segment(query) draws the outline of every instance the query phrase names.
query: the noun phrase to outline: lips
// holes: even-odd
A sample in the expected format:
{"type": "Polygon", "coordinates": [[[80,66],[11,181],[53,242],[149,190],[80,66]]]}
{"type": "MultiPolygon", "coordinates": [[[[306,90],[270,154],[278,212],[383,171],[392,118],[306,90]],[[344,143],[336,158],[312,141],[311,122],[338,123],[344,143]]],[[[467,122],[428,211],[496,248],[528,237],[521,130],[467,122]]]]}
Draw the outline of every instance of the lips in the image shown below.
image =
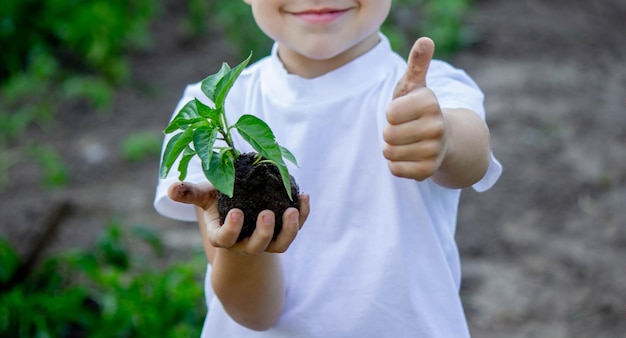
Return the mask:
{"type": "Polygon", "coordinates": [[[334,21],[340,17],[348,11],[348,9],[321,9],[319,10],[308,10],[299,12],[291,13],[296,17],[308,23],[329,23],[334,21]]]}

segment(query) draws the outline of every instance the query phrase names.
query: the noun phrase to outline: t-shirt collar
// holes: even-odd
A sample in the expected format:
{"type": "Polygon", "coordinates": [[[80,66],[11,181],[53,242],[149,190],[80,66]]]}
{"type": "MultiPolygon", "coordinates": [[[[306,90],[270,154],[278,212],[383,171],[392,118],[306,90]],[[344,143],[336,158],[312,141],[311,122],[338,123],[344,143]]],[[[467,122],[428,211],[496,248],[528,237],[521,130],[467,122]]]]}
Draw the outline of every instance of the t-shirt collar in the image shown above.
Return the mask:
{"type": "Polygon", "coordinates": [[[348,95],[366,86],[370,86],[373,81],[377,82],[389,72],[389,64],[391,59],[388,54],[392,52],[388,39],[380,33],[380,42],[371,50],[339,68],[315,78],[303,78],[297,75],[288,73],[278,55],[277,43],[274,44],[270,58],[269,76],[264,76],[263,82],[274,95],[279,97],[282,102],[305,101],[315,101],[321,98],[337,97],[343,94],[348,95]]]}

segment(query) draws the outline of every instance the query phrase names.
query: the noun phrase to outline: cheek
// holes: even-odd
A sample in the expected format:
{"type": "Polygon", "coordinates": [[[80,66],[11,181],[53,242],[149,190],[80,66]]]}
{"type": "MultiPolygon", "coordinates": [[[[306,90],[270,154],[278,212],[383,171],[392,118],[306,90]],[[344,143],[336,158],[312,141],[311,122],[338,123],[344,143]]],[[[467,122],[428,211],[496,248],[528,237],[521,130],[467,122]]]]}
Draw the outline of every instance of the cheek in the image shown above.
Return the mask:
{"type": "Polygon", "coordinates": [[[252,11],[255,21],[258,27],[269,37],[274,40],[278,39],[278,34],[280,31],[280,19],[275,12],[268,10],[267,7],[261,6],[253,6],[252,11]]]}
{"type": "Polygon", "coordinates": [[[380,27],[387,18],[390,12],[391,8],[391,0],[368,0],[366,1],[362,1],[362,5],[368,7],[367,12],[368,13],[366,21],[374,26],[380,27]]]}
{"type": "Polygon", "coordinates": [[[374,10],[370,11],[370,15],[367,21],[374,26],[379,28],[384,22],[387,18],[389,14],[390,10],[390,2],[386,3],[387,2],[383,2],[374,6],[374,10]]]}

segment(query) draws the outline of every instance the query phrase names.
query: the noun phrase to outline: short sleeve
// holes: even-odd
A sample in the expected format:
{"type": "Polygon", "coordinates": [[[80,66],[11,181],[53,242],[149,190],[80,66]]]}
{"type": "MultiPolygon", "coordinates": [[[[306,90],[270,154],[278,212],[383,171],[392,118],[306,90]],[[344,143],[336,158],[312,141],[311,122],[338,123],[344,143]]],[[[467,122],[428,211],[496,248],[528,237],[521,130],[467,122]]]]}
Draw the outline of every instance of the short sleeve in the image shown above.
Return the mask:
{"type": "MultiPolygon", "coordinates": [[[[465,71],[453,67],[449,64],[438,60],[432,60],[426,79],[428,86],[435,94],[442,108],[464,108],[476,112],[484,121],[485,117],[484,100],[484,95],[478,86],[469,76],[465,71]]],[[[501,175],[502,171],[502,166],[491,152],[489,166],[487,171],[483,178],[471,187],[478,192],[482,192],[487,190],[495,184],[501,175]]]]}

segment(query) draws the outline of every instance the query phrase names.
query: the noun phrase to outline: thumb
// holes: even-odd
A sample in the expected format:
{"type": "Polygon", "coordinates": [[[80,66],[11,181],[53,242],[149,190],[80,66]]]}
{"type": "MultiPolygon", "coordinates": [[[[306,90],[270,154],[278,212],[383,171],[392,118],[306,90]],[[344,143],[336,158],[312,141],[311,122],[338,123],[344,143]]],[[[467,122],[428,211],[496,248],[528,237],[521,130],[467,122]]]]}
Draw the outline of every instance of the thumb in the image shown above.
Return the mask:
{"type": "Polygon", "coordinates": [[[174,201],[182,203],[195,205],[205,210],[209,208],[216,200],[217,191],[213,186],[208,183],[195,184],[187,182],[175,182],[168,189],[168,196],[174,201]]]}
{"type": "Polygon", "coordinates": [[[396,86],[394,90],[393,99],[403,96],[421,87],[426,87],[426,74],[434,53],[435,47],[434,43],[430,38],[422,37],[415,42],[410,52],[407,69],[405,73],[396,86]]]}

